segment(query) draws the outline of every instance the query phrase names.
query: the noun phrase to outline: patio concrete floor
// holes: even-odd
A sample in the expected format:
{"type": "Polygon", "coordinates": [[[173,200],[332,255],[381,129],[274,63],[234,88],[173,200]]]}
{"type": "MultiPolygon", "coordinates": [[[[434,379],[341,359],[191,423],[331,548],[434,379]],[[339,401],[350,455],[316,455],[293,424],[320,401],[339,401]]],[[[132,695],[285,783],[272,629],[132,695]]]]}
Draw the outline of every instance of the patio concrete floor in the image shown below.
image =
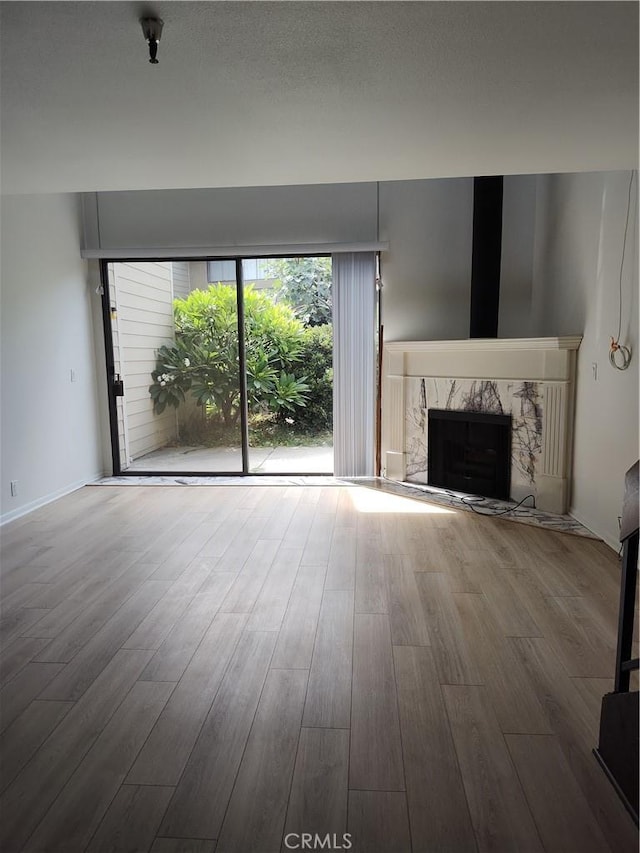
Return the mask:
{"type": "MultiPolygon", "coordinates": [[[[128,467],[127,472],[192,472],[211,473],[222,472],[229,473],[242,471],[242,457],[240,448],[209,448],[180,446],[160,449],[134,460],[128,467]]],[[[262,447],[249,449],[249,469],[251,473],[288,474],[312,473],[327,474],[333,473],[333,446],[302,447],[262,447]]]]}

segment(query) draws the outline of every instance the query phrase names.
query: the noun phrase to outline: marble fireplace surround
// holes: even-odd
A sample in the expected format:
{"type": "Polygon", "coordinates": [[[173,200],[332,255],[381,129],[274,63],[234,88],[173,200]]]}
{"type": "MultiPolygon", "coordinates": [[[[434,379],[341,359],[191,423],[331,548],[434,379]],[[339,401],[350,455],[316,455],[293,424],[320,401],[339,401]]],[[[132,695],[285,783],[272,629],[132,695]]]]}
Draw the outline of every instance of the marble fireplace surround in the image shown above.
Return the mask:
{"type": "Polygon", "coordinates": [[[382,405],[382,474],[391,480],[427,483],[427,413],[429,408],[512,414],[511,496],[515,501],[534,493],[538,509],[556,513],[567,513],[571,470],[576,354],[582,337],[572,337],[509,339],[476,339],[453,341],[414,341],[385,343],[383,362],[382,405]]]}

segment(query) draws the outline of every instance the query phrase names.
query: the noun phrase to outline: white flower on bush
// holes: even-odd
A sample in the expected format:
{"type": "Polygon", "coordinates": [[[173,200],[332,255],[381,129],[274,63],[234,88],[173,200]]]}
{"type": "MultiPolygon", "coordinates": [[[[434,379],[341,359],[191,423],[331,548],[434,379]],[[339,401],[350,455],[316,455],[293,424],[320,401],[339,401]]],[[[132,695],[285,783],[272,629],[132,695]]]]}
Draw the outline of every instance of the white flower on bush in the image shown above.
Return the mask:
{"type": "Polygon", "coordinates": [[[290,425],[294,424],[294,419],[288,417],[284,419],[286,423],[290,425]]]}
{"type": "Polygon", "coordinates": [[[168,382],[174,381],[176,375],[172,374],[163,373],[158,375],[158,382],[161,387],[165,387],[168,382]]]}
{"type": "Polygon", "coordinates": [[[190,367],[190,362],[189,358],[184,358],[184,364],[186,367],[190,367]]]}

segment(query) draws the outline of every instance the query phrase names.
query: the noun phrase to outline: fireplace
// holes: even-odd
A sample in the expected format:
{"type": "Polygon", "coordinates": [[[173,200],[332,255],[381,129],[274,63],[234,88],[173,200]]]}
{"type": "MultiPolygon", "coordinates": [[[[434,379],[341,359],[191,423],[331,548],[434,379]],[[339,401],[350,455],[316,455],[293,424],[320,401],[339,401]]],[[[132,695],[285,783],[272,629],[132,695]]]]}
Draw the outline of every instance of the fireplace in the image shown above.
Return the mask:
{"type": "Polygon", "coordinates": [[[511,416],[476,412],[428,409],[428,480],[429,484],[452,490],[494,498],[508,500],[510,496],[511,445],[511,416]]]}
{"type": "MultiPolygon", "coordinates": [[[[517,502],[532,494],[539,509],[562,514],[568,510],[571,472],[574,380],[577,350],[581,340],[578,336],[558,338],[499,339],[473,339],[457,341],[386,341],[383,362],[382,417],[381,445],[384,475],[392,480],[430,483],[429,453],[430,411],[438,410],[509,417],[511,422],[510,478],[509,497],[517,502]]],[[[468,485],[458,490],[469,491],[468,485]]]]}

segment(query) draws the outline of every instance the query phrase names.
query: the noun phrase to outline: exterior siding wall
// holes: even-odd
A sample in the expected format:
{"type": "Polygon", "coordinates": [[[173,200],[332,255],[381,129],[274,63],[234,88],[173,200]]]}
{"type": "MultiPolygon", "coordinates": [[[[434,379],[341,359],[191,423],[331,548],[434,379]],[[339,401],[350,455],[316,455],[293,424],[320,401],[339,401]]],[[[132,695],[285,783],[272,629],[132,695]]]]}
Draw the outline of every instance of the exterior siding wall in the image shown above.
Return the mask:
{"type": "Polygon", "coordinates": [[[185,298],[192,290],[190,278],[190,263],[187,261],[172,261],[173,281],[173,298],[185,298]]]}
{"type": "Polygon", "coordinates": [[[131,262],[111,264],[112,304],[116,306],[116,317],[113,321],[116,365],[124,381],[125,395],[119,402],[119,426],[122,468],[126,468],[130,462],[164,446],[176,437],[177,423],[175,410],[169,409],[159,416],[155,415],[148,391],[158,348],[174,340],[173,309],[173,279],[171,262],[131,262]]]}

